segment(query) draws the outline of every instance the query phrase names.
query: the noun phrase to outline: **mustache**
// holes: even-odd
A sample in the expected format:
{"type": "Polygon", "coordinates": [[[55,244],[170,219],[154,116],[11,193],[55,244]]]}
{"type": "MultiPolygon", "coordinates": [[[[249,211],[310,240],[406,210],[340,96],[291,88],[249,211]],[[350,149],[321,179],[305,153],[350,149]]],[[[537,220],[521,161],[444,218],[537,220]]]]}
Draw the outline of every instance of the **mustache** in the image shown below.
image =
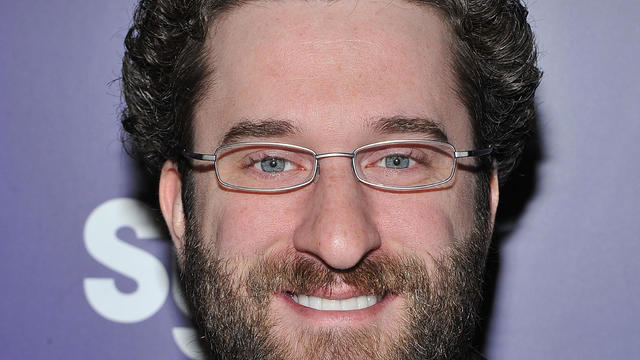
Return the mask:
{"type": "Polygon", "coordinates": [[[296,253],[287,252],[266,257],[249,268],[245,281],[249,297],[262,299],[267,295],[280,292],[307,293],[322,289],[328,289],[341,285],[346,285],[364,294],[398,294],[410,292],[414,292],[427,286],[429,277],[428,268],[425,262],[415,257],[404,255],[400,256],[384,255],[369,256],[361,261],[353,268],[346,270],[332,269],[319,260],[307,255],[296,253]]]}

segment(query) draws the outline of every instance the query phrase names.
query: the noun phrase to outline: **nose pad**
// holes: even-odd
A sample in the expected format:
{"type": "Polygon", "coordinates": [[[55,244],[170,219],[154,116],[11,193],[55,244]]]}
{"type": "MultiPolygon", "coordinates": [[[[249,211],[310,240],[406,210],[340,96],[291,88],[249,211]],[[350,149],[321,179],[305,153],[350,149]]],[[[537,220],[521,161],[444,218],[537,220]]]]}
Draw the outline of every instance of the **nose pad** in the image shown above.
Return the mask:
{"type": "Polygon", "coordinates": [[[323,261],[329,267],[340,270],[352,268],[372,251],[380,247],[381,243],[380,236],[368,205],[368,200],[363,187],[359,182],[351,170],[350,159],[331,159],[331,164],[325,163],[318,175],[308,196],[307,205],[294,233],[294,247],[299,251],[311,254],[323,261]]]}

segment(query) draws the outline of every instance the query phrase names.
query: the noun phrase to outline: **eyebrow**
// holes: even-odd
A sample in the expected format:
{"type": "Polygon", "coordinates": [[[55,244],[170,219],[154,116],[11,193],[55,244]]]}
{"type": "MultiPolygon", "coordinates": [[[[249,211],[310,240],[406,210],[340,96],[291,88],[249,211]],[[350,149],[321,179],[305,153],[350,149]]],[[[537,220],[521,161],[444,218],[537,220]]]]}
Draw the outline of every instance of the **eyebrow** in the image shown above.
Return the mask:
{"type": "Polygon", "coordinates": [[[222,145],[240,141],[245,138],[252,137],[262,138],[267,137],[292,135],[299,132],[299,129],[290,122],[285,120],[269,119],[262,119],[260,120],[245,120],[231,127],[225,134],[222,141],[222,145]]]}
{"type": "Polygon", "coordinates": [[[444,130],[441,126],[439,122],[431,119],[418,117],[410,117],[396,116],[394,117],[383,118],[372,121],[369,125],[373,131],[383,134],[408,134],[410,133],[424,135],[432,140],[438,140],[447,142],[448,138],[444,130]]]}
{"type": "MultiPolygon", "coordinates": [[[[395,116],[376,119],[368,123],[365,127],[369,128],[374,132],[382,134],[420,134],[434,140],[448,141],[448,137],[437,121],[426,118],[395,116]]],[[[221,145],[237,142],[252,137],[261,138],[293,135],[301,131],[289,121],[276,119],[261,119],[259,120],[245,120],[238,123],[231,127],[224,135],[221,145]]]]}

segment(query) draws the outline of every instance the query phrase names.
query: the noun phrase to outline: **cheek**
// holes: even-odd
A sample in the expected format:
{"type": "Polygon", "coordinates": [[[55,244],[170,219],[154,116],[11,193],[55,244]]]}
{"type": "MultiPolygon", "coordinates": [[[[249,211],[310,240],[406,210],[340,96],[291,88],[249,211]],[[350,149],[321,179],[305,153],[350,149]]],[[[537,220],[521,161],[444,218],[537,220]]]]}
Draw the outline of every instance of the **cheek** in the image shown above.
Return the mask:
{"type": "Polygon", "coordinates": [[[226,258],[241,256],[247,258],[262,254],[263,255],[271,249],[287,241],[294,230],[294,220],[292,214],[296,213],[289,202],[283,201],[277,196],[231,193],[223,196],[216,202],[219,206],[220,211],[216,211],[215,220],[209,224],[211,236],[209,237],[220,256],[226,258]]]}
{"type": "Polygon", "coordinates": [[[459,201],[453,201],[447,192],[424,193],[420,196],[391,196],[387,194],[386,199],[374,203],[380,204],[374,208],[376,222],[383,242],[383,247],[393,252],[404,253],[408,252],[423,255],[429,254],[437,256],[450,246],[454,240],[464,238],[469,231],[471,222],[469,221],[470,207],[464,205],[459,201]]]}

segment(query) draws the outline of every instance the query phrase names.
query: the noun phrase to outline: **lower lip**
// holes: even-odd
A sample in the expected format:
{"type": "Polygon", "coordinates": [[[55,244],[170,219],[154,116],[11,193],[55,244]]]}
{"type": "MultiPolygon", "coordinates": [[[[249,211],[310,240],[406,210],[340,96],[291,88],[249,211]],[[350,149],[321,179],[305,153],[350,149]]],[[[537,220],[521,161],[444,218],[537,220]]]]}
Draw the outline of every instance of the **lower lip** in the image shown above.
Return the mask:
{"type": "Polygon", "coordinates": [[[343,311],[328,311],[318,310],[298,304],[287,293],[281,293],[276,295],[276,299],[282,301],[296,313],[301,316],[319,324],[324,323],[329,323],[333,326],[340,324],[369,321],[381,312],[396,296],[390,295],[386,295],[379,301],[375,304],[369,307],[363,309],[343,311]]]}

